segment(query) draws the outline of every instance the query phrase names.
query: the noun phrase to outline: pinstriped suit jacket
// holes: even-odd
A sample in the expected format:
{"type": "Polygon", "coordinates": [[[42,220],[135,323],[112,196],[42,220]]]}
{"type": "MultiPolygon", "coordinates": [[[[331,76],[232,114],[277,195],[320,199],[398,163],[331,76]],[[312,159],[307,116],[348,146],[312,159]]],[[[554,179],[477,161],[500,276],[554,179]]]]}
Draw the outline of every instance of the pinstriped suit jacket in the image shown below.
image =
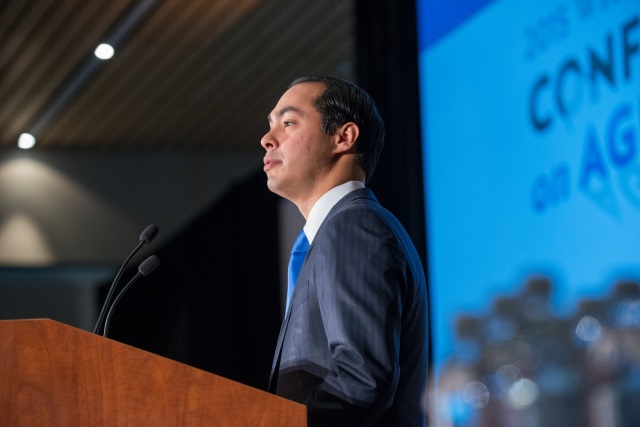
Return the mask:
{"type": "Polygon", "coordinates": [[[428,325],[426,283],[421,261],[405,230],[393,215],[382,207],[368,188],[350,192],[334,206],[318,230],[301,269],[288,311],[283,322],[277,344],[270,381],[270,390],[284,397],[305,404],[308,408],[309,425],[332,426],[382,425],[387,426],[422,426],[426,424],[425,395],[427,377],[428,325]]]}

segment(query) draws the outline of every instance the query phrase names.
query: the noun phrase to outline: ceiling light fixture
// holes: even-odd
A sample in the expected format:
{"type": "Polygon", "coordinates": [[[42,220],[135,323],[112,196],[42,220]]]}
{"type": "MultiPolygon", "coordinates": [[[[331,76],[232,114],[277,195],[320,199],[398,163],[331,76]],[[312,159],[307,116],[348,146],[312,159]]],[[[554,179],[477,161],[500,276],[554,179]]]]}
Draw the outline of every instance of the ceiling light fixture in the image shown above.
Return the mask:
{"type": "Polygon", "coordinates": [[[29,149],[35,146],[36,140],[34,136],[28,133],[22,133],[19,137],[17,146],[22,149],[29,149]]]}
{"type": "Polygon", "coordinates": [[[110,45],[105,43],[101,43],[95,50],[94,53],[96,57],[103,60],[107,60],[113,57],[114,53],[115,53],[114,48],[110,45]]]}

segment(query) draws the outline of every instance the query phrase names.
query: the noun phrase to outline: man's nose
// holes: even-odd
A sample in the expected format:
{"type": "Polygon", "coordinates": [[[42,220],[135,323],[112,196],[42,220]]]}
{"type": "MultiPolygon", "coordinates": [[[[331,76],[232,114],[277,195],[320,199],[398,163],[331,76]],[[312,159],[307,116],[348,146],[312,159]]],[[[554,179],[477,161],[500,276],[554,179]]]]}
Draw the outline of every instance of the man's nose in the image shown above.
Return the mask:
{"type": "Polygon", "coordinates": [[[270,130],[262,137],[261,142],[261,146],[266,150],[268,150],[276,147],[277,145],[276,139],[272,136],[272,131],[270,130]]]}

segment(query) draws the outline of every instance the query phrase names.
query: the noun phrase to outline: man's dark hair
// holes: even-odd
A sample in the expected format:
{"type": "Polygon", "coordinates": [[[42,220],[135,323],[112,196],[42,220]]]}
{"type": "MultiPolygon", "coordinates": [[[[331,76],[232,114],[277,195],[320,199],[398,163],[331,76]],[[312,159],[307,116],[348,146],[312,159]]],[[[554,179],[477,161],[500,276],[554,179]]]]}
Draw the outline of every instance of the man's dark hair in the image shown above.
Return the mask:
{"type": "Polygon", "coordinates": [[[356,144],[356,158],[366,173],[366,182],[370,179],[376,167],[384,142],[384,123],[373,100],[365,90],[350,82],[337,77],[313,74],[306,74],[297,78],[290,83],[289,88],[301,83],[322,83],[326,88],[314,101],[314,106],[320,114],[322,119],[321,130],[327,134],[332,134],[341,126],[348,122],[353,122],[357,124],[360,132],[356,144]]]}

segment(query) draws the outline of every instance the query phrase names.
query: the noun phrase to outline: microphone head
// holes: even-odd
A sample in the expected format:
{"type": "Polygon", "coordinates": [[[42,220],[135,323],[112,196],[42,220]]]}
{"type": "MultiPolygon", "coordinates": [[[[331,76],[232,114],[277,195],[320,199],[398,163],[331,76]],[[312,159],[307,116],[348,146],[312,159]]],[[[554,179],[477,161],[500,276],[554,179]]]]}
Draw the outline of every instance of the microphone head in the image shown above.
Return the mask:
{"type": "Polygon", "coordinates": [[[148,276],[159,264],[159,258],[155,255],[151,255],[144,261],[139,265],[138,270],[143,276],[148,276]]]}
{"type": "Polygon", "coordinates": [[[140,236],[140,241],[146,243],[144,244],[148,244],[151,243],[158,233],[160,229],[154,224],[150,224],[152,225],[147,226],[140,236]]]}

